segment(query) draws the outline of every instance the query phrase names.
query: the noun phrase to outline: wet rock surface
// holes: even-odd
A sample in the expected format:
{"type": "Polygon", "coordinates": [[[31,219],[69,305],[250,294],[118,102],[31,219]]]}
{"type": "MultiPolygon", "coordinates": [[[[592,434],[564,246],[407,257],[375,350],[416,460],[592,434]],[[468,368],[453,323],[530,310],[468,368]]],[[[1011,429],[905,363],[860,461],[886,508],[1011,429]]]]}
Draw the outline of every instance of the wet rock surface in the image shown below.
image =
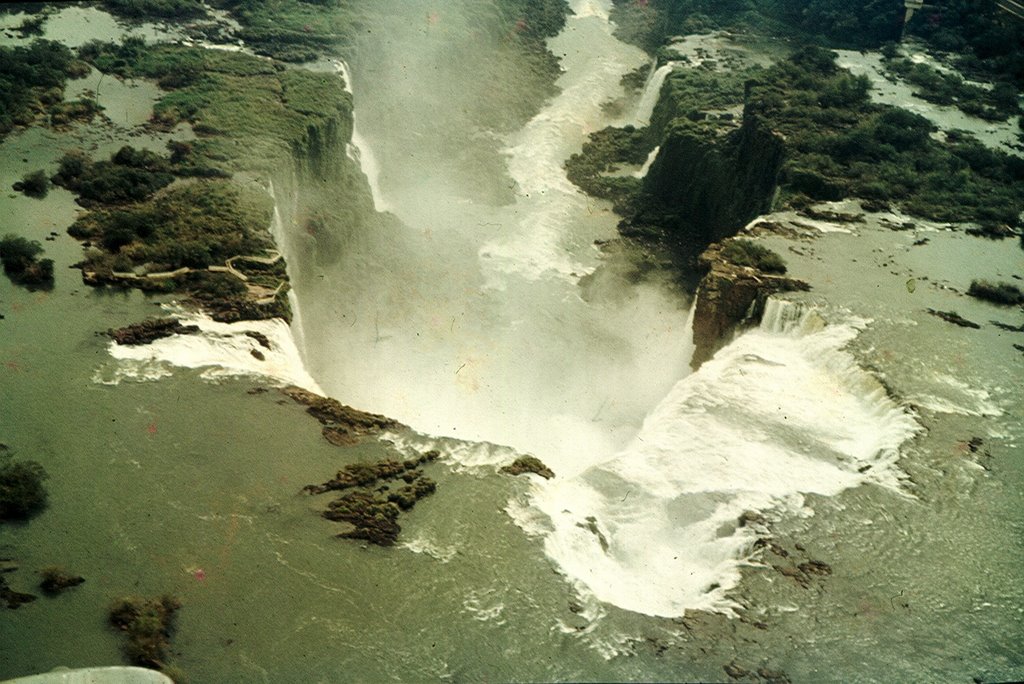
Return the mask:
{"type": "Polygon", "coordinates": [[[161,318],[159,319],[151,319],[116,329],[110,329],[107,334],[119,345],[142,345],[149,344],[157,340],[175,335],[195,334],[199,332],[199,327],[194,325],[184,325],[176,318],[161,318]]]}
{"type": "Polygon", "coordinates": [[[324,426],[322,433],[326,440],[337,446],[347,446],[355,443],[362,437],[379,433],[386,430],[403,429],[404,425],[387,417],[358,410],[343,404],[336,400],[322,396],[296,386],[287,386],[280,391],[300,404],[307,406],[307,412],[314,417],[324,426]]]}
{"type": "Polygon", "coordinates": [[[957,313],[953,311],[941,311],[930,308],[925,310],[930,314],[955,325],[962,327],[974,329],[980,329],[980,325],[961,316],[957,313]]]}
{"type": "Polygon", "coordinates": [[[763,313],[765,302],[770,295],[780,292],[809,290],[810,286],[804,281],[779,275],[771,274],[746,266],[738,266],[728,262],[722,255],[724,242],[713,245],[700,256],[699,263],[705,274],[699,284],[693,324],[694,351],[690,366],[695,369],[713,356],[737,327],[746,324],[756,324],[763,313]]]}
{"type": "Polygon", "coordinates": [[[392,546],[402,529],[397,520],[401,513],[412,509],[418,501],[436,491],[436,482],[425,476],[420,468],[437,460],[440,454],[436,451],[429,451],[416,458],[402,461],[384,460],[373,463],[361,463],[351,464],[338,471],[335,477],[319,485],[308,485],[301,491],[314,495],[334,491],[344,492],[340,497],[329,503],[322,515],[326,519],[350,524],[353,528],[339,534],[338,538],[361,539],[380,546],[392,546]],[[404,483],[394,489],[387,483],[396,481],[404,483]]]}

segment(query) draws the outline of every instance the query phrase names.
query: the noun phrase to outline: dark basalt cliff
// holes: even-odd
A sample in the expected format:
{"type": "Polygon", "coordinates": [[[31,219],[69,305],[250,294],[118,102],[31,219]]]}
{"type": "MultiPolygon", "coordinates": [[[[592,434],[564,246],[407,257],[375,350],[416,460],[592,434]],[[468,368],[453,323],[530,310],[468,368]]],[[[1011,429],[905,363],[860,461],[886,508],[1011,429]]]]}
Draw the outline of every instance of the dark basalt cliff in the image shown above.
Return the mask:
{"type": "Polygon", "coordinates": [[[742,125],[725,132],[703,123],[677,118],[668,128],[659,152],[646,177],[643,190],[648,203],[631,221],[631,225],[656,224],[662,228],[669,248],[691,260],[711,243],[732,235],[749,221],[770,208],[776,189],[784,157],[784,144],[782,138],[766,126],[762,119],[752,112],[745,112],[742,125]]]}
{"type": "Polygon", "coordinates": [[[725,248],[721,242],[709,247],[699,258],[699,267],[705,272],[697,291],[697,301],[694,313],[693,328],[694,350],[690,366],[695,370],[724,345],[740,325],[758,323],[764,311],[765,302],[770,295],[779,292],[809,290],[808,283],[780,275],[767,273],[754,267],[734,265],[722,255],[725,248]]]}

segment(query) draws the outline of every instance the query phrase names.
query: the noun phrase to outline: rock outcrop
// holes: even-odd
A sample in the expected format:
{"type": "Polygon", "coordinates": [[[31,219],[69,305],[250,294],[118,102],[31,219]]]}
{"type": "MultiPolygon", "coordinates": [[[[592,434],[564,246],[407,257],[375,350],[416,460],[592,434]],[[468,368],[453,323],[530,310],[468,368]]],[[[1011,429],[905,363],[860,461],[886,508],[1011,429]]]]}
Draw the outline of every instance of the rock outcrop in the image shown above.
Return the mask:
{"type": "Polygon", "coordinates": [[[684,119],[678,119],[669,126],[657,155],[645,179],[643,189],[648,205],[622,227],[624,235],[645,231],[644,226],[659,226],[669,247],[678,253],[692,258],[712,243],[735,234],[738,229],[769,208],[775,193],[784,156],[783,139],[767,127],[760,117],[745,110],[742,126],[727,132],[684,119]]]}
{"type": "Polygon", "coordinates": [[[735,330],[742,325],[752,325],[760,322],[766,300],[771,294],[788,291],[806,291],[810,286],[801,280],[767,273],[748,266],[736,266],[722,257],[723,243],[716,243],[706,250],[698,259],[699,266],[704,273],[697,291],[697,300],[692,324],[694,346],[691,367],[696,370],[727,342],[735,330]]]}
{"type": "Polygon", "coordinates": [[[420,499],[436,492],[436,482],[425,476],[420,468],[437,460],[440,455],[438,451],[429,451],[416,458],[403,461],[385,460],[374,463],[357,463],[346,466],[330,480],[318,485],[307,485],[302,492],[316,495],[331,491],[344,492],[341,496],[329,503],[321,515],[326,519],[351,525],[351,529],[336,535],[340,538],[359,539],[381,546],[394,545],[401,530],[397,520],[402,512],[412,509],[420,499]],[[388,483],[399,479],[405,483],[393,491],[388,483]]]}
{"type": "Polygon", "coordinates": [[[161,318],[159,319],[150,319],[120,328],[108,330],[108,335],[120,345],[143,345],[148,344],[156,340],[175,335],[192,334],[200,332],[198,326],[192,325],[184,325],[176,318],[161,318]]]}
{"type": "Polygon", "coordinates": [[[296,386],[289,386],[280,390],[295,401],[308,407],[307,412],[316,418],[324,426],[322,431],[325,439],[338,446],[346,446],[356,443],[361,437],[379,433],[386,430],[401,429],[406,426],[396,421],[381,415],[364,412],[342,404],[337,400],[321,396],[296,386]]]}
{"type": "Polygon", "coordinates": [[[530,456],[518,457],[511,465],[501,467],[500,472],[515,476],[527,473],[531,473],[536,474],[546,479],[552,479],[556,474],[538,458],[530,456]]]}

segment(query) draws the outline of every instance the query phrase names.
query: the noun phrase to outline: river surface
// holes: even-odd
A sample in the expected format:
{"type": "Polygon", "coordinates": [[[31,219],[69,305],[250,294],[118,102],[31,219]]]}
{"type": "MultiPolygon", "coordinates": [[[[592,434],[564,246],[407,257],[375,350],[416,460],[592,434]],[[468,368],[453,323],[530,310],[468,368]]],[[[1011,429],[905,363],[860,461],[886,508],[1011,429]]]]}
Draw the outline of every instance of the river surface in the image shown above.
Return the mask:
{"type": "MultiPolygon", "coordinates": [[[[252,360],[243,330],[205,323],[202,337],[129,355],[94,333],[152,315],[156,303],[136,293],[112,295],[84,288],[69,267],[80,247],[65,234],[45,244],[59,276],[53,292],[29,292],[0,278],[0,441],[48,468],[51,506],[30,524],[0,528],[0,556],[17,558],[22,568],[6,576],[15,590],[32,590],[35,569],[61,563],[88,580],[70,593],[0,613],[0,677],[120,661],[118,636],[105,626],[105,608],[118,595],[174,593],[184,602],[174,639],[174,661],[196,681],[659,680],[721,681],[724,665],[785,670],[794,681],[1012,680],[1022,678],[1022,500],[1020,355],[989,318],[1020,326],[1023,317],[961,296],[972,276],[1006,280],[1024,269],[1020,250],[920,222],[919,232],[895,234],[879,222],[771,242],[816,294],[771,304],[763,325],[738,337],[697,373],[688,372],[688,303],[659,281],[629,276],[629,254],[599,252],[593,241],[615,237],[615,215],[568,184],[561,165],[591,131],[612,123],[600,105],[624,96],[618,79],[647,58],[611,37],[606,2],[572,1],[576,14],[551,45],[565,69],[558,94],[530,121],[512,132],[448,114],[487,85],[468,81],[472,62],[445,71],[447,50],[475,50],[458,2],[435,18],[429,2],[391,2],[372,29],[391,38],[358,45],[350,61],[362,160],[372,153],[375,201],[399,219],[379,234],[338,236],[349,249],[340,259],[303,265],[323,276],[297,282],[296,348],[281,325],[256,325],[276,343],[267,367],[252,360]],[[338,450],[321,439],[317,422],[275,392],[248,393],[281,380],[318,388],[352,405],[394,416],[417,431],[389,436],[400,451],[440,447],[445,459],[428,470],[439,490],[403,517],[399,547],[385,549],[332,539],[336,526],[316,516],[321,502],[297,494],[302,485],[327,479],[341,464],[390,455],[387,443],[338,450]],[[558,474],[551,482],[499,475],[496,470],[522,452],[539,456],[558,474]],[[737,525],[745,511],[762,511],[775,530],[777,549],[750,556],[758,525],[737,525]],[[776,570],[810,560],[828,561],[833,575],[801,584],[776,570]],[[923,311],[954,308],[985,325],[979,332],[954,328],[923,311]],[[495,151],[466,154],[462,139],[495,151]],[[966,445],[982,436],[988,457],[966,445]]],[[[33,129],[4,141],[0,179],[5,186],[77,145],[108,155],[139,119],[126,101],[123,122],[58,136],[33,129]]],[[[43,203],[16,194],[0,197],[14,230],[36,240],[71,223],[76,210],[69,194],[56,188],[43,203]]],[[[102,85],[112,107],[132,94],[102,85]]],[[[643,93],[620,123],[642,118],[643,93]]]]}

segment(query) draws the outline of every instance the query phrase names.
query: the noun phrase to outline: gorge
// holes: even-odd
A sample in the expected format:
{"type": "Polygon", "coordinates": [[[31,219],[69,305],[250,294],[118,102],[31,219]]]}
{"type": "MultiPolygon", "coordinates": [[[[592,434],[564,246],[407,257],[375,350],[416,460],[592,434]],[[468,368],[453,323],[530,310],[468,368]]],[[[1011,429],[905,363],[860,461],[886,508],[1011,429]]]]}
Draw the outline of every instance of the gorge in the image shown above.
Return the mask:
{"type": "MultiPolygon", "coordinates": [[[[393,0],[366,14],[343,52],[304,64],[338,108],[297,132],[269,167],[236,175],[273,199],[271,232],[287,263],[292,321],[214,322],[158,296],[165,310],[201,330],[136,347],[119,346],[92,333],[153,314],[152,301],[139,293],[83,294],[64,275],[47,297],[4,285],[0,298],[12,333],[3,344],[5,437],[19,452],[35,449],[51,474],[51,508],[23,528],[4,528],[3,548],[22,563],[12,585],[58,553],[88,580],[73,593],[3,614],[0,676],[119,660],[111,635],[88,629],[115,591],[173,592],[181,598],[173,661],[198,681],[391,679],[876,681],[971,676],[994,680],[1019,674],[1018,530],[1020,381],[1006,371],[1020,361],[1003,327],[957,330],[925,311],[957,309],[969,319],[1020,325],[1020,314],[962,296],[971,277],[1005,280],[1021,266],[1020,251],[942,223],[844,200],[789,207],[791,142],[744,112],[717,120],[725,134],[705,139],[653,104],[687,63],[660,64],[616,36],[613,2],[570,0],[564,26],[544,42],[562,68],[551,90],[541,89],[547,62],[510,49],[495,58],[492,37],[529,30],[489,5],[393,0]],[[336,525],[317,517],[323,503],[298,492],[345,467],[430,454],[437,491],[406,514],[394,549],[335,539],[336,525]],[[590,196],[570,181],[564,164],[604,127],[648,123],[665,135],[644,142],[633,162],[600,173],[656,195],[658,211],[616,214],[610,201],[590,196]],[[292,384],[405,424],[334,447],[304,410],[268,388],[292,384]],[[785,276],[731,261],[721,254],[748,222],[742,238],[785,255],[785,276]],[[525,454],[540,458],[555,477],[511,477],[500,470],[525,454]],[[517,112],[490,106],[488,88],[523,87],[517,112]],[[33,341],[53,336],[55,363],[47,368],[33,341]],[[666,268],[702,254],[705,273],[666,268]],[[645,89],[630,92],[621,81],[632,72],[647,75],[645,89]],[[669,226],[682,241],[644,239],[669,226]],[[696,300],[685,288],[703,276],[696,300]]],[[[53,165],[66,141],[7,139],[9,162],[53,165]]],[[[78,259],[77,244],[47,243],[61,269],[78,259]]],[[[75,216],[69,193],[54,189],[49,214],[75,216]]],[[[7,198],[28,226],[38,205],[7,198]]],[[[709,33],[695,39],[710,52],[732,39],[709,33]]]]}

